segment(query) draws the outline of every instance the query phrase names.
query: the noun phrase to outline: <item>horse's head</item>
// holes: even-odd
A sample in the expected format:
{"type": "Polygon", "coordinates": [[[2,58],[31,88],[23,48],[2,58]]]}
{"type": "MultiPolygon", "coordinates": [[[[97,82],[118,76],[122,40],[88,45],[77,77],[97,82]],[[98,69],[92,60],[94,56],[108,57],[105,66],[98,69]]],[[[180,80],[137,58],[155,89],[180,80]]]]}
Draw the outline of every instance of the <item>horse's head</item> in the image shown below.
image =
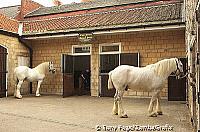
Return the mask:
{"type": "Polygon", "coordinates": [[[50,61],[49,64],[49,72],[54,73],[55,73],[56,70],[53,65],[53,62],[50,61]]]}
{"type": "Polygon", "coordinates": [[[178,59],[177,58],[175,59],[176,63],[176,69],[175,74],[178,78],[178,79],[182,76],[184,75],[183,66],[182,62],[178,59]]]}

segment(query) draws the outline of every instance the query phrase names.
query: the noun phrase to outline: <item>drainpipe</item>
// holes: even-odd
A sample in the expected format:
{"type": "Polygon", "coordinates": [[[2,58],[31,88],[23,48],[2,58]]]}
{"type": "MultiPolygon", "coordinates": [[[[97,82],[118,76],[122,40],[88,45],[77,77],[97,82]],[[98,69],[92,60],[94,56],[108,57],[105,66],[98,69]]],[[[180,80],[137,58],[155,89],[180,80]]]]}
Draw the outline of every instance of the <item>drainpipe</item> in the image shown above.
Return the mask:
{"type": "MultiPolygon", "coordinates": [[[[21,42],[26,48],[28,48],[30,55],[30,68],[34,67],[33,66],[32,63],[33,51],[31,47],[31,46],[28,45],[26,41],[22,38],[22,35],[23,23],[19,23],[18,33],[19,35],[18,39],[20,43],[21,42]]],[[[32,94],[32,82],[30,82],[30,94],[32,94]]]]}
{"type": "MultiPolygon", "coordinates": [[[[27,43],[20,35],[19,38],[18,38],[21,43],[27,48],[28,48],[30,55],[30,68],[32,68],[33,67],[32,62],[33,50],[32,49],[27,43]]],[[[30,82],[30,94],[32,94],[32,82],[30,82]]]]}

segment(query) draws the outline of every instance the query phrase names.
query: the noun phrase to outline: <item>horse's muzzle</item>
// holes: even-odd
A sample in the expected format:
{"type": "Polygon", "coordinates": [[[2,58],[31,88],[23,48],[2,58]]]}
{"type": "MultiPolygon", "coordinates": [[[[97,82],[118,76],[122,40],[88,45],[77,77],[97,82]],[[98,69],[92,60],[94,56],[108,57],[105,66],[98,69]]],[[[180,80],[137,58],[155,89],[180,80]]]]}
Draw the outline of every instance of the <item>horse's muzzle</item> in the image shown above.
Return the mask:
{"type": "Polygon", "coordinates": [[[53,75],[56,71],[56,69],[53,69],[48,72],[51,72],[53,75]]]}

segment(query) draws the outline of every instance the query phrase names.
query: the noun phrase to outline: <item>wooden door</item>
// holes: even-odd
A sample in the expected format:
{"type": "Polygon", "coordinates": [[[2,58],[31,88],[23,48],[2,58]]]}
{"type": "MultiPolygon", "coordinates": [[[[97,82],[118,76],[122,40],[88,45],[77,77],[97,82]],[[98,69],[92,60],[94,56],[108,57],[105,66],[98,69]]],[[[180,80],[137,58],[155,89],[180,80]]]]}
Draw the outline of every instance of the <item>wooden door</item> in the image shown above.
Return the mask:
{"type": "MultiPolygon", "coordinates": [[[[186,101],[186,78],[180,79],[176,79],[175,75],[170,75],[168,78],[168,100],[171,101],[186,101]]],[[[180,59],[183,65],[183,68],[186,75],[186,58],[182,58],[180,59]]]]}
{"type": "Polygon", "coordinates": [[[74,93],[74,82],[73,67],[74,63],[73,62],[73,56],[69,55],[67,55],[63,54],[62,57],[62,64],[63,80],[63,97],[65,97],[72,96],[74,93]]]}
{"type": "Polygon", "coordinates": [[[6,87],[7,83],[6,85],[6,80],[7,66],[6,67],[7,61],[7,49],[1,46],[0,47],[0,97],[6,97],[6,87]]]}
{"type": "Polygon", "coordinates": [[[109,90],[108,89],[107,82],[108,84],[108,73],[119,65],[119,54],[107,54],[103,55],[100,55],[100,96],[105,97],[113,97],[115,93],[115,89],[109,90]]]}

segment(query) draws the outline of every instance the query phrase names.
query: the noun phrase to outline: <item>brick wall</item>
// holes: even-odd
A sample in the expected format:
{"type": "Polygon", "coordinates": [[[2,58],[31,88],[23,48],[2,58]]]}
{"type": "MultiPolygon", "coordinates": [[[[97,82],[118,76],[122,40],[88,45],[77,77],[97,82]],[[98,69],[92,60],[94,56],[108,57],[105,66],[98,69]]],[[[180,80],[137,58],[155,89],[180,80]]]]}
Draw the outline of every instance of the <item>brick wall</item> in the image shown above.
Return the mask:
{"type": "MultiPolygon", "coordinates": [[[[62,94],[63,90],[63,83],[61,69],[61,54],[71,54],[71,49],[72,45],[79,44],[79,41],[75,38],[71,37],[73,38],[65,38],[53,39],[39,40],[33,41],[32,40],[31,45],[33,49],[33,67],[35,67],[41,63],[49,61],[53,61],[54,65],[54,66],[56,69],[56,73],[54,74],[47,74],[47,75],[42,84],[41,89],[41,93],[56,94],[62,94]]],[[[36,83],[33,83],[33,92],[37,91],[36,90],[36,83]]]]}
{"type": "MultiPolygon", "coordinates": [[[[99,40],[95,43],[99,44],[106,43],[116,43],[121,42],[122,48],[122,53],[135,53],[139,52],[140,56],[140,66],[146,66],[146,65],[154,63],[165,58],[180,57],[185,57],[185,43],[184,32],[183,30],[181,31],[175,31],[145,32],[139,32],[122,34],[112,35],[104,35],[98,36],[96,40],[99,40]]],[[[140,92],[129,90],[128,92],[124,92],[126,96],[151,96],[151,93],[147,92],[140,92]]],[[[161,91],[161,96],[166,97],[168,96],[167,81],[166,82],[165,88],[161,91]]],[[[93,82],[98,82],[98,80],[94,80],[93,82]]]]}
{"type": "MultiPolygon", "coordinates": [[[[8,95],[13,95],[15,86],[16,81],[15,83],[13,76],[13,72],[15,67],[18,66],[18,56],[29,56],[29,52],[28,49],[23,46],[18,40],[18,38],[14,37],[12,37],[0,34],[0,46],[3,46],[7,48],[8,56],[7,65],[8,63],[8,75],[7,73],[8,77],[8,86],[7,84],[8,90],[8,95]]],[[[22,92],[22,94],[27,94],[29,91],[29,87],[27,87],[27,82],[25,85],[24,83],[21,90],[22,92]]]]}
{"type": "Polygon", "coordinates": [[[196,98],[199,87],[198,81],[195,80],[199,80],[198,77],[199,67],[195,61],[197,60],[196,55],[197,52],[200,52],[196,49],[198,49],[197,39],[197,35],[198,25],[196,21],[196,15],[195,13],[198,2],[198,0],[188,0],[186,1],[185,2],[185,7],[186,29],[185,35],[186,37],[185,42],[187,46],[188,47],[192,47],[193,50],[191,50],[188,48],[187,48],[188,66],[190,70],[190,73],[188,77],[188,87],[187,91],[188,96],[187,101],[189,107],[190,117],[191,115],[191,120],[195,129],[194,131],[196,131],[200,128],[199,123],[199,116],[198,118],[199,112],[199,105],[196,98]],[[191,44],[191,40],[195,35],[195,40],[192,44],[193,46],[189,45],[191,44]],[[193,84],[195,85],[190,85],[193,84]]]}
{"type": "MultiPolygon", "coordinates": [[[[165,31],[140,32],[130,33],[125,33],[109,35],[95,35],[94,41],[92,41],[91,70],[91,92],[92,96],[98,96],[99,78],[98,74],[99,72],[99,44],[110,43],[121,43],[122,47],[122,53],[133,53],[140,52],[140,58],[141,66],[145,66],[156,62],[160,60],[165,58],[178,57],[185,57],[185,53],[184,30],[178,30],[173,31],[173,30],[169,31],[165,31]]],[[[63,38],[46,39],[40,40],[35,40],[31,42],[32,47],[34,52],[33,53],[33,65],[36,66],[41,63],[45,61],[54,61],[55,65],[57,71],[55,75],[47,75],[41,87],[41,92],[44,93],[62,94],[63,86],[61,70],[61,54],[63,53],[67,54],[71,54],[71,50],[72,45],[76,45],[80,44],[79,40],[75,37],[65,37],[63,38]]],[[[125,94],[127,95],[150,96],[152,93],[142,92],[130,91],[125,94]]],[[[167,81],[166,86],[161,95],[167,97],[167,81]]],[[[36,87],[34,84],[34,92],[36,87]]]]}

